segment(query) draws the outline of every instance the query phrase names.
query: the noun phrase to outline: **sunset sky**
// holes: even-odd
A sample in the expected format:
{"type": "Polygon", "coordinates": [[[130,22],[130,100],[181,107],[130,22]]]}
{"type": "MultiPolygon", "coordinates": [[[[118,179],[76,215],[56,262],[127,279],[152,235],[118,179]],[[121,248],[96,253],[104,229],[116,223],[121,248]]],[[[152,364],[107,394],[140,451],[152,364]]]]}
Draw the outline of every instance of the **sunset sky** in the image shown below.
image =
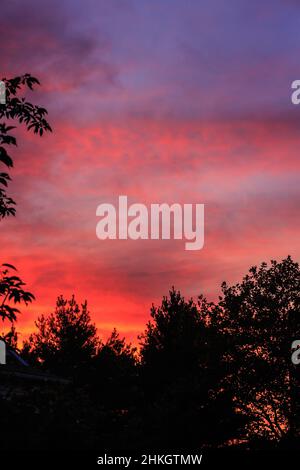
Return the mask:
{"type": "Polygon", "coordinates": [[[93,319],[104,337],[115,326],[131,341],[144,329],[152,302],[157,304],[173,284],[187,297],[204,293],[210,301],[218,298],[221,281],[238,282],[251,265],[292,255],[295,260],[300,261],[299,228],[300,107],[291,103],[291,82],[300,78],[299,40],[300,20],[300,3],[295,0],[252,1],[244,0],[42,0],[2,0],[0,20],[1,76],[8,78],[28,72],[39,78],[42,86],[27,98],[48,108],[53,133],[41,138],[18,129],[18,148],[13,150],[15,165],[9,193],[17,202],[17,217],[1,221],[1,261],[16,265],[29,290],[36,295],[36,301],[29,308],[23,308],[17,326],[24,336],[32,331],[37,314],[52,312],[58,294],[69,296],[74,293],[79,302],[87,298],[93,319]],[[205,245],[202,251],[185,251],[182,241],[101,241],[96,238],[96,207],[103,202],[116,202],[120,194],[128,195],[129,201],[147,204],[163,202],[205,203],[205,245]]]}

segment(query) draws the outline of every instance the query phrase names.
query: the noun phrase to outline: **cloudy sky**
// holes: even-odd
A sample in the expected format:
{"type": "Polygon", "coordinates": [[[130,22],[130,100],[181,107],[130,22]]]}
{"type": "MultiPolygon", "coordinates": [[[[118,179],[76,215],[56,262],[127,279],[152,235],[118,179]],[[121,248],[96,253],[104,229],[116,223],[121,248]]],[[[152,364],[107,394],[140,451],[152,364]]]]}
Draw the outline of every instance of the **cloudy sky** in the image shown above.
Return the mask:
{"type": "Polygon", "coordinates": [[[58,294],[69,296],[74,293],[79,301],[86,299],[101,334],[105,335],[115,326],[131,340],[144,329],[152,302],[157,304],[173,284],[188,297],[203,293],[211,300],[218,298],[221,281],[238,282],[251,265],[272,259],[281,259],[289,254],[299,261],[299,200],[300,107],[291,104],[291,81],[300,78],[299,40],[300,22],[300,4],[295,0],[270,1],[252,0],[78,0],[2,0],[0,21],[1,75],[7,78],[29,72],[40,79],[42,86],[27,98],[47,107],[54,133],[41,138],[18,130],[19,146],[13,153],[15,164],[10,193],[18,202],[17,217],[1,222],[1,261],[15,264],[36,298],[34,305],[24,309],[17,328],[25,335],[32,330],[36,315],[52,311],[58,294]],[[119,194],[128,194],[129,201],[148,204],[161,202],[202,203],[206,204],[205,247],[200,251],[185,251],[183,243],[178,241],[101,241],[96,238],[96,208],[99,203],[116,201],[119,194]]]}

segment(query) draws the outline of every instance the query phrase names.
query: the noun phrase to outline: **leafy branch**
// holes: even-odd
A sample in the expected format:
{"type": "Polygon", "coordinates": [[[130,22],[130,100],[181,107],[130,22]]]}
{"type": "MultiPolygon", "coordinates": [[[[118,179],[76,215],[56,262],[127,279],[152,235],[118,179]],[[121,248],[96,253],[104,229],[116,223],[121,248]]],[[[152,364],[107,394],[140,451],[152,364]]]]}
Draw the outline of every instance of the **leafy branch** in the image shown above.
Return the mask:
{"type": "MultiPolygon", "coordinates": [[[[6,91],[6,104],[0,104],[0,119],[12,120],[16,120],[21,124],[25,124],[28,131],[33,129],[33,132],[42,136],[44,132],[53,131],[46,119],[47,110],[44,108],[26,101],[25,97],[17,97],[18,93],[24,88],[33,90],[35,85],[39,85],[38,79],[28,74],[9,79],[4,78],[1,80],[5,83],[6,91]]],[[[7,126],[3,121],[0,125],[0,162],[8,168],[13,168],[13,160],[6,150],[5,146],[13,145],[17,145],[16,138],[10,133],[16,126],[7,126]]],[[[8,173],[2,171],[0,174],[0,219],[10,215],[15,215],[16,211],[15,207],[16,203],[12,198],[7,195],[6,190],[8,183],[11,179],[8,173]]]]}
{"type": "Polygon", "coordinates": [[[32,302],[35,298],[33,294],[23,289],[25,284],[17,275],[11,274],[11,271],[17,272],[16,268],[12,265],[8,264],[2,264],[0,267],[0,317],[3,321],[7,319],[12,322],[16,320],[16,314],[20,313],[18,309],[11,304],[17,304],[24,303],[27,305],[32,302]]]}

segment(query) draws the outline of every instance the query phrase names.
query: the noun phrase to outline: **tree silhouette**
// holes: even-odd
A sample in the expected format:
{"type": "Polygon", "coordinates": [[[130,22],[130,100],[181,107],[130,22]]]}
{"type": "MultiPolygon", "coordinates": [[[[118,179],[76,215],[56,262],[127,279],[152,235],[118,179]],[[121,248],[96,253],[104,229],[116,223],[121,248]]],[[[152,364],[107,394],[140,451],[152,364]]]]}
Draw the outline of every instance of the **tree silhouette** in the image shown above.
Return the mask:
{"type": "Polygon", "coordinates": [[[90,315],[87,306],[87,302],[83,303],[80,308],[73,295],[70,300],[66,300],[60,295],[57,300],[55,311],[48,316],[41,315],[35,323],[38,331],[32,334],[24,344],[23,351],[24,356],[41,365],[45,368],[60,374],[73,375],[89,363],[96,354],[99,343],[96,333],[96,327],[91,321],[90,315]]]}
{"type": "MultiPolygon", "coordinates": [[[[40,83],[37,79],[29,74],[27,74],[10,79],[3,78],[6,90],[6,104],[0,104],[0,119],[13,120],[17,120],[21,125],[23,122],[28,130],[32,129],[42,137],[44,131],[51,131],[51,128],[45,117],[47,110],[43,108],[26,101],[25,97],[19,98],[17,95],[22,88],[26,87],[32,90],[34,85],[40,83]]],[[[16,314],[20,313],[18,309],[11,304],[15,304],[24,302],[26,305],[34,299],[34,295],[22,288],[25,284],[17,275],[10,275],[10,271],[16,271],[16,268],[10,264],[1,264],[0,269],[0,316],[3,320],[7,319],[11,322],[16,321],[16,314]]],[[[11,157],[4,146],[17,145],[16,138],[10,134],[16,126],[9,126],[4,122],[0,122],[0,162],[9,168],[13,167],[13,161],[11,157]]],[[[9,215],[15,215],[15,201],[7,195],[6,190],[8,183],[11,179],[8,173],[0,172],[0,220],[9,215]]]]}
{"type": "Polygon", "coordinates": [[[163,300],[160,308],[153,307],[151,312],[152,320],[148,323],[146,331],[141,337],[141,352],[142,376],[146,406],[143,409],[140,424],[143,428],[143,434],[154,447],[161,444],[174,448],[204,445],[223,444],[230,439],[238,436],[244,420],[243,416],[236,413],[232,397],[225,385],[226,371],[223,360],[224,338],[208,324],[212,305],[202,295],[196,305],[191,299],[187,301],[174,289],[163,300]]]}
{"type": "MultiPolygon", "coordinates": [[[[282,261],[251,268],[241,283],[231,286],[224,283],[218,304],[210,303],[201,295],[197,301],[187,300],[173,288],[158,307],[152,306],[150,319],[140,340],[141,345],[140,354],[114,330],[105,343],[98,339],[86,303],[79,307],[74,296],[69,301],[59,296],[54,314],[38,317],[37,330],[24,345],[24,357],[55,373],[73,379],[67,386],[58,386],[32,398],[28,390],[25,407],[19,401],[14,409],[14,422],[18,429],[24,430],[24,421],[38,405],[39,413],[28,427],[35,443],[42,446],[49,442],[53,448],[87,448],[101,446],[112,449],[136,449],[180,449],[211,448],[244,443],[252,449],[268,445],[297,447],[299,407],[299,373],[291,361],[291,342],[300,338],[299,311],[300,266],[288,257],[282,261]]],[[[1,407],[1,415],[6,423],[10,423],[5,406],[1,407]]],[[[11,427],[6,442],[15,434],[11,427]]]]}
{"type": "Polygon", "coordinates": [[[34,299],[34,295],[29,292],[24,290],[23,288],[25,284],[18,276],[9,274],[12,271],[16,271],[15,267],[9,264],[2,264],[0,267],[0,317],[3,320],[7,319],[11,322],[14,322],[17,318],[17,314],[21,312],[17,308],[12,305],[12,301],[15,304],[23,302],[27,305],[34,299]]]}
{"type": "Polygon", "coordinates": [[[130,343],[126,343],[125,338],[121,338],[115,327],[111,334],[108,338],[105,343],[101,343],[97,353],[96,360],[97,366],[101,368],[103,373],[105,368],[107,370],[107,374],[111,375],[112,370],[117,370],[122,373],[128,369],[134,366],[136,362],[136,348],[133,348],[130,343]]]}
{"type": "MultiPolygon", "coordinates": [[[[72,381],[55,395],[51,395],[51,407],[46,409],[44,400],[49,400],[48,394],[38,402],[41,410],[41,418],[35,426],[39,429],[39,442],[46,443],[53,448],[89,448],[94,442],[94,448],[100,443],[112,447],[122,441],[122,435],[128,420],[126,412],[134,400],[134,393],[136,365],[135,350],[121,338],[115,329],[105,342],[101,342],[96,335],[96,328],[91,322],[86,302],[80,308],[74,298],[68,301],[60,296],[54,313],[46,317],[41,315],[36,323],[38,331],[32,334],[23,347],[22,356],[30,362],[72,381]]],[[[27,403],[33,401],[28,397],[27,403]]]]}
{"type": "Polygon", "coordinates": [[[14,323],[12,323],[11,327],[8,332],[3,332],[1,336],[5,341],[7,345],[16,350],[18,350],[18,333],[15,326],[14,327],[14,323]]]}
{"type": "Polygon", "coordinates": [[[98,401],[107,406],[112,406],[124,409],[134,402],[135,396],[133,389],[136,383],[136,372],[137,353],[136,348],[132,347],[130,343],[126,343],[125,338],[121,338],[116,329],[114,329],[111,334],[105,342],[101,342],[96,356],[93,365],[92,373],[89,374],[88,380],[92,385],[93,395],[98,401]]]}
{"type": "MultiPolygon", "coordinates": [[[[24,87],[33,90],[34,85],[39,84],[38,79],[28,74],[9,79],[4,78],[1,80],[5,83],[6,91],[6,104],[0,104],[0,120],[4,119],[13,121],[17,120],[20,124],[24,123],[27,129],[33,131],[41,136],[43,135],[44,131],[51,131],[51,127],[45,118],[47,111],[45,108],[38,106],[26,101],[25,97],[18,97],[18,94],[24,87]]],[[[10,133],[16,126],[9,126],[4,122],[0,122],[0,162],[8,168],[13,167],[13,161],[11,157],[7,152],[5,146],[13,145],[17,145],[16,138],[10,133]]],[[[8,183],[11,179],[7,172],[0,172],[0,219],[10,215],[15,215],[15,201],[7,195],[6,190],[8,183]]]]}
{"type": "Polygon", "coordinates": [[[248,429],[249,437],[280,440],[289,435],[294,435],[299,414],[299,373],[291,361],[291,342],[300,338],[300,267],[289,256],[281,262],[272,261],[270,266],[263,262],[260,267],[252,267],[241,283],[231,286],[223,283],[222,287],[223,295],[213,317],[214,326],[223,334],[230,338],[230,344],[227,350],[228,367],[230,371],[228,380],[234,391],[239,408],[252,417],[248,429]]]}

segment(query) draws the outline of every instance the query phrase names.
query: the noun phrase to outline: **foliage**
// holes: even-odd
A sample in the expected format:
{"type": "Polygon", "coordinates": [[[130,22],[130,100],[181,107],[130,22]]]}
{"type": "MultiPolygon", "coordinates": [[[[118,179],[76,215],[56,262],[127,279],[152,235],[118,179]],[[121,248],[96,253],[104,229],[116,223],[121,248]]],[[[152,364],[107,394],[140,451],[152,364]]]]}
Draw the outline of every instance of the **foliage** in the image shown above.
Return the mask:
{"type": "Polygon", "coordinates": [[[44,368],[67,374],[72,374],[79,368],[87,364],[96,355],[99,340],[96,335],[96,327],[91,321],[90,314],[87,308],[87,302],[83,303],[80,308],[73,296],[69,301],[65,299],[60,295],[57,300],[55,311],[48,316],[41,315],[36,322],[37,332],[30,335],[29,340],[25,342],[23,353],[44,366],[44,368]]]}
{"type": "MultiPolygon", "coordinates": [[[[46,109],[26,101],[25,97],[18,97],[18,93],[24,88],[32,90],[34,85],[39,84],[38,80],[29,74],[27,74],[9,79],[4,78],[1,80],[5,83],[6,93],[6,104],[0,104],[0,119],[12,120],[17,121],[21,124],[24,123],[27,129],[35,132],[42,136],[45,131],[51,131],[51,127],[45,118],[47,111],[46,109]]],[[[17,318],[19,310],[10,303],[16,304],[23,302],[27,305],[34,299],[34,295],[29,292],[24,290],[25,283],[17,275],[10,275],[11,270],[16,271],[15,267],[9,264],[3,264],[0,268],[0,303],[0,316],[3,320],[7,319],[13,323],[17,318]]],[[[10,133],[16,126],[9,126],[4,122],[0,122],[0,162],[8,168],[13,167],[13,160],[6,150],[6,146],[12,145],[16,146],[17,142],[15,137],[10,133]]],[[[7,195],[6,190],[8,183],[11,179],[8,173],[2,171],[0,174],[0,220],[10,215],[15,215],[15,201],[7,195]]]]}
{"type": "Polygon", "coordinates": [[[168,297],[164,297],[161,306],[157,308],[153,306],[151,312],[152,320],[148,323],[146,331],[141,337],[141,355],[142,371],[147,407],[143,409],[140,423],[148,422],[147,429],[151,431],[147,438],[155,446],[163,442],[165,446],[204,446],[225,444],[228,440],[238,437],[245,420],[243,415],[236,412],[232,395],[226,387],[226,370],[223,358],[226,339],[210,326],[208,321],[213,304],[208,303],[202,295],[196,305],[192,299],[187,301],[173,287],[168,297]],[[211,423],[209,427],[203,425],[207,422],[211,423]]]}
{"type": "Polygon", "coordinates": [[[299,383],[295,383],[295,367],[291,362],[291,342],[300,337],[300,272],[298,263],[293,262],[290,256],[280,262],[272,261],[270,266],[263,262],[260,267],[252,267],[239,285],[228,286],[225,282],[222,286],[223,295],[213,317],[213,322],[218,331],[230,338],[230,344],[227,350],[228,365],[230,372],[228,380],[235,392],[239,408],[251,417],[251,423],[248,428],[248,438],[256,437],[279,440],[286,436],[287,432],[293,432],[294,423],[296,412],[293,396],[296,387],[299,391],[299,383]]]}
{"type": "Polygon", "coordinates": [[[18,333],[13,323],[12,324],[9,330],[10,331],[3,332],[1,336],[1,338],[5,341],[7,345],[15,350],[18,350],[18,333]]]}
{"type": "Polygon", "coordinates": [[[12,271],[16,271],[15,267],[9,264],[2,264],[0,268],[0,316],[3,320],[7,319],[11,322],[15,321],[18,313],[20,313],[18,309],[13,305],[16,304],[25,303],[26,306],[34,299],[34,295],[29,292],[24,290],[25,283],[16,275],[11,275],[10,272],[12,271]]]}
{"type": "MultiPolygon", "coordinates": [[[[4,119],[9,120],[17,121],[21,124],[24,123],[27,130],[32,130],[41,137],[45,131],[51,131],[51,127],[45,118],[47,111],[45,108],[35,105],[27,101],[25,97],[19,97],[18,94],[24,87],[32,91],[34,86],[40,83],[38,79],[28,74],[9,79],[4,78],[1,80],[5,83],[6,91],[6,104],[0,104],[0,120],[4,119]]],[[[13,160],[7,151],[6,147],[12,145],[16,146],[17,142],[15,137],[11,133],[15,126],[9,126],[4,122],[0,122],[0,162],[8,168],[13,168],[13,160]]],[[[15,201],[6,194],[6,189],[10,180],[10,175],[5,171],[0,172],[0,219],[10,215],[15,215],[15,201]]]]}
{"type": "MultiPolygon", "coordinates": [[[[42,397],[31,406],[38,406],[38,416],[31,431],[37,445],[46,447],[49,441],[54,447],[79,448],[103,446],[113,449],[138,449],[169,449],[214,448],[231,444],[256,448],[294,447],[299,444],[295,440],[299,410],[298,390],[300,386],[295,367],[291,363],[290,350],[291,342],[299,337],[300,270],[298,264],[288,257],[281,262],[272,261],[269,267],[265,262],[259,267],[252,267],[241,283],[231,286],[224,283],[218,304],[210,303],[201,295],[196,303],[191,299],[187,300],[173,288],[158,307],[152,306],[150,320],[140,338],[141,349],[138,357],[135,349],[115,330],[105,342],[99,340],[85,303],[80,308],[74,298],[68,301],[59,296],[55,312],[46,317],[42,315],[37,322],[37,330],[25,344],[23,354],[56,374],[73,378],[67,386],[54,386],[50,408],[42,397]]],[[[17,413],[22,428],[22,406],[17,413]]],[[[29,410],[24,407],[24,418],[28,418],[29,410]]]]}

